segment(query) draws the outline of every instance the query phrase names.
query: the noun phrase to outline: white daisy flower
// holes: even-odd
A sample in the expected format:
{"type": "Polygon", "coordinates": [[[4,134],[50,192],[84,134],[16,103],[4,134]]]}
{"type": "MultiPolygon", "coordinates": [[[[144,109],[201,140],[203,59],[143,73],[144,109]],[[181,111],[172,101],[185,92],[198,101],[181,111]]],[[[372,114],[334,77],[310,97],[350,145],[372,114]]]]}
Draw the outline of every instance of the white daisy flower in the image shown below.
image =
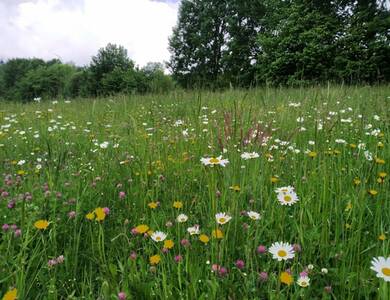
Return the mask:
{"type": "Polygon", "coordinates": [[[294,192],[294,187],[290,186],[284,186],[286,187],[281,187],[276,189],[275,192],[278,193],[289,193],[294,192]]]}
{"type": "Polygon", "coordinates": [[[300,276],[297,281],[297,284],[302,287],[308,287],[310,284],[310,278],[307,276],[300,276]]]}
{"type": "Polygon", "coordinates": [[[294,258],[294,254],[295,255],[293,247],[289,243],[279,242],[274,242],[269,249],[269,251],[273,256],[273,258],[278,260],[279,261],[286,260],[294,258]]]}
{"type": "Polygon", "coordinates": [[[229,163],[229,160],[227,159],[223,159],[222,156],[218,156],[220,157],[209,157],[201,158],[201,160],[200,160],[203,164],[207,166],[209,165],[213,166],[216,165],[220,165],[224,167],[229,163]]]}
{"type": "Polygon", "coordinates": [[[248,217],[252,219],[253,220],[258,220],[262,217],[261,216],[259,213],[252,211],[248,211],[250,212],[247,212],[248,217]]]}
{"type": "Polygon", "coordinates": [[[222,212],[223,213],[217,213],[215,216],[217,223],[222,225],[225,224],[230,221],[232,217],[228,215],[227,214],[222,212]]]}
{"type": "Polygon", "coordinates": [[[277,198],[281,205],[286,205],[290,206],[293,204],[294,204],[299,201],[297,194],[293,191],[291,192],[283,193],[285,192],[278,193],[277,198]]]}
{"type": "Polygon", "coordinates": [[[377,275],[375,275],[379,278],[383,278],[386,282],[390,282],[390,257],[387,258],[383,257],[376,257],[372,259],[371,264],[372,265],[371,268],[373,271],[377,272],[377,275]]]}
{"type": "Polygon", "coordinates": [[[259,154],[255,152],[249,153],[250,152],[245,152],[241,154],[241,158],[245,160],[253,159],[254,158],[258,158],[259,156],[259,154]]]}
{"type": "Polygon", "coordinates": [[[154,232],[151,236],[152,239],[157,242],[160,242],[165,240],[167,236],[164,232],[159,231],[155,231],[157,232],[154,232]]]}
{"type": "Polygon", "coordinates": [[[192,227],[187,228],[187,232],[191,233],[189,234],[192,235],[196,235],[200,234],[200,232],[199,225],[195,225],[192,227]]]}
{"type": "Polygon", "coordinates": [[[179,214],[176,219],[177,222],[182,223],[186,222],[188,220],[188,216],[184,214],[179,214]]]}

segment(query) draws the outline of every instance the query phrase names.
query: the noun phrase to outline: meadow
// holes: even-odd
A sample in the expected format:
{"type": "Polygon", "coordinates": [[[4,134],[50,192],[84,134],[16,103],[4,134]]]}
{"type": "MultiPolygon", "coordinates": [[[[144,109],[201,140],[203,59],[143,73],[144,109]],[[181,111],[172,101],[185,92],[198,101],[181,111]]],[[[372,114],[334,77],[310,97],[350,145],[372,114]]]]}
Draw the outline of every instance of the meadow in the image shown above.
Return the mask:
{"type": "Polygon", "coordinates": [[[2,179],[0,186],[0,296],[4,299],[326,299],[390,299],[390,191],[389,186],[390,86],[354,87],[331,86],[302,89],[274,89],[234,90],[222,92],[173,92],[167,95],[119,96],[105,98],[44,101],[27,104],[0,102],[0,167],[2,179]]]}

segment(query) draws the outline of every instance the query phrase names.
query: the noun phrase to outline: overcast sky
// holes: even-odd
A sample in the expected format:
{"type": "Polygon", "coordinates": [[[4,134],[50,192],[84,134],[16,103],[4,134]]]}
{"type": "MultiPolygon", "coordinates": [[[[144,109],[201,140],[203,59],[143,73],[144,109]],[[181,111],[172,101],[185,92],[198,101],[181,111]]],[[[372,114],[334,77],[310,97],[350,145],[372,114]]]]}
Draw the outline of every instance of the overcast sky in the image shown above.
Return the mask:
{"type": "Polygon", "coordinates": [[[110,42],[122,45],[127,48],[129,56],[141,67],[150,61],[154,62],[168,60],[169,56],[168,48],[168,38],[171,34],[172,28],[176,23],[179,0],[0,0],[0,58],[5,59],[17,57],[36,57],[46,59],[59,58],[64,62],[73,62],[78,65],[84,65],[89,63],[91,56],[95,55],[98,49],[110,42]]]}

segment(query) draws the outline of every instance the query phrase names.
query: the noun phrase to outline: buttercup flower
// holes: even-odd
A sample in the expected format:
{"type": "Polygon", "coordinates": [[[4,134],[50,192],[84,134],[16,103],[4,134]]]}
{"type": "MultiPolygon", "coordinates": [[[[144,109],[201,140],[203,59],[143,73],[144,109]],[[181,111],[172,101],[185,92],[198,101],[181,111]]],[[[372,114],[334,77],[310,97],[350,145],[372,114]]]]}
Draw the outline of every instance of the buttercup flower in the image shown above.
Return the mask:
{"type": "Polygon", "coordinates": [[[34,227],[40,230],[44,230],[45,229],[49,226],[49,222],[46,220],[39,220],[34,223],[34,227]]]}

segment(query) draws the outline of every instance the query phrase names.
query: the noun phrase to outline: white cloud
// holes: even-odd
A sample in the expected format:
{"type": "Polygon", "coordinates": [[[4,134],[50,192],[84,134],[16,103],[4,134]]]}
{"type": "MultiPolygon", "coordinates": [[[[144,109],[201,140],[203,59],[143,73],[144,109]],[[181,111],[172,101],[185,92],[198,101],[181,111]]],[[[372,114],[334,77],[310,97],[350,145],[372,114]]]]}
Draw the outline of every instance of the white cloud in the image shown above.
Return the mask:
{"type": "Polygon", "coordinates": [[[66,62],[72,61],[79,65],[88,64],[92,55],[96,54],[98,49],[110,42],[122,45],[128,49],[129,56],[140,65],[144,65],[149,61],[161,61],[169,59],[168,44],[168,38],[172,32],[172,27],[176,24],[178,4],[147,0],[22,0],[20,1],[7,1],[0,3],[0,58],[25,57],[38,57],[46,59],[57,57],[66,62]]]}

